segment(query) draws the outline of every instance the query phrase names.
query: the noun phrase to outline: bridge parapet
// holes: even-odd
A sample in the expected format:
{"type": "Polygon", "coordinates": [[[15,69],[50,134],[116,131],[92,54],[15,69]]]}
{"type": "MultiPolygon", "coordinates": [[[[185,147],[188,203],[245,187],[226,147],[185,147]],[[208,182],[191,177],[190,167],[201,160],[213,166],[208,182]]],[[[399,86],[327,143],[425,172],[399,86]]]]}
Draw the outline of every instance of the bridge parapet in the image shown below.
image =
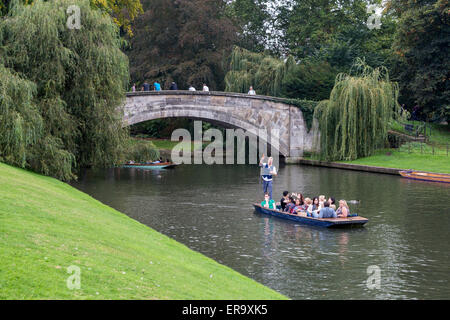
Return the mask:
{"type": "Polygon", "coordinates": [[[287,99],[273,97],[226,92],[211,91],[207,92],[199,91],[143,91],[127,93],[124,108],[124,119],[126,126],[154,119],[182,117],[187,118],[199,119],[221,124],[227,127],[239,128],[253,132],[264,130],[270,134],[272,129],[278,130],[280,139],[279,152],[286,157],[299,157],[303,155],[303,151],[312,151],[313,136],[318,132],[316,125],[308,132],[302,112],[299,108],[288,103],[287,99]]]}

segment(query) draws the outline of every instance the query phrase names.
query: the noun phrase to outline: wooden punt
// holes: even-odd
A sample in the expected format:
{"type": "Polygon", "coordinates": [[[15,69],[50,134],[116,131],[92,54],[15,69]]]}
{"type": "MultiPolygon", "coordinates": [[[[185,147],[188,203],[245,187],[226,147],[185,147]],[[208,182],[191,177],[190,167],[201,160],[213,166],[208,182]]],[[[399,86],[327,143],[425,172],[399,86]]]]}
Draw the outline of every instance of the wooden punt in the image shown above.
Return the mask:
{"type": "Polygon", "coordinates": [[[343,218],[321,218],[303,217],[298,215],[271,209],[264,208],[259,204],[253,204],[256,212],[273,216],[289,220],[295,221],[302,224],[329,228],[336,227],[358,227],[362,226],[369,221],[368,219],[360,216],[351,217],[343,218]]]}
{"type": "Polygon", "coordinates": [[[176,167],[178,165],[171,162],[162,162],[164,163],[146,164],[137,163],[133,164],[125,164],[121,166],[124,168],[130,168],[149,169],[167,169],[176,167]]]}
{"type": "Polygon", "coordinates": [[[405,170],[403,171],[399,171],[399,174],[403,177],[410,179],[426,181],[450,183],[450,174],[436,173],[418,171],[410,170],[405,170]]]}

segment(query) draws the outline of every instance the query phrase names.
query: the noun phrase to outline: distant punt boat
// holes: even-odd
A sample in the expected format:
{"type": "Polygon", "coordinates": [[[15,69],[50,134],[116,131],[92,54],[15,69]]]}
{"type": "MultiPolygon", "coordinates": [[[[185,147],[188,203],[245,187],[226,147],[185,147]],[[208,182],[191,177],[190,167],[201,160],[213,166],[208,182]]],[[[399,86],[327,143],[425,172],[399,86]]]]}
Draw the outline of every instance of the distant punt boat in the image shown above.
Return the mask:
{"type": "Polygon", "coordinates": [[[403,171],[399,171],[399,174],[403,177],[411,179],[427,181],[435,182],[439,182],[450,183],[450,174],[436,173],[425,172],[410,170],[405,170],[403,171]]]}
{"type": "Polygon", "coordinates": [[[130,168],[149,169],[166,169],[173,168],[178,165],[171,162],[162,162],[164,163],[140,164],[142,163],[129,164],[125,164],[120,167],[126,168],[130,168]]]}
{"type": "Polygon", "coordinates": [[[305,217],[277,210],[269,209],[263,207],[259,204],[253,204],[256,212],[298,222],[299,223],[309,225],[329,228],[332,227],[349,227],[362,226],[370,220],[366,218],[358,216],[354,216],[345,218],[321,218],[305,217]]]}

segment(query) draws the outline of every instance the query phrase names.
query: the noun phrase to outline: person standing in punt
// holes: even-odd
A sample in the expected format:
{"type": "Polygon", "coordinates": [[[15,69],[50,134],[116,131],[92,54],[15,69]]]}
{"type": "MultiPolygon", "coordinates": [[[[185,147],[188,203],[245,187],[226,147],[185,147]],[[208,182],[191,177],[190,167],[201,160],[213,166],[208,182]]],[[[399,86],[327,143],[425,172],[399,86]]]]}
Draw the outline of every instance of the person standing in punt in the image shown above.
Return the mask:
{"type": "Polygon", "coordinates": [[[265,158],[264,154],[263,154],[259,164],[260,167],[262,167],[261,177],[263,182],[263,191],[264,193],[268,193],[270,197],[271,200],[272,198],[272,184],[273,176],[277,176],[277,171],[275,166],[273,166],[273,158],[269,156],[267,163],[263,163],[263,159],[265,158]]]}

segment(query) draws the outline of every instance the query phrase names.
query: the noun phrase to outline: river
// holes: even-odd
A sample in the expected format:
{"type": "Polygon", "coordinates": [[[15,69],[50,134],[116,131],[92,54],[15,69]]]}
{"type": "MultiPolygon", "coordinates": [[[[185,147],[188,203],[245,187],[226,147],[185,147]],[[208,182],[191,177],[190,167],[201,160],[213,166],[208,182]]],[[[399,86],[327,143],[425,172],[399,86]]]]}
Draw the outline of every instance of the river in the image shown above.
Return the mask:
{"type": "Polygon", "coordinates": [[[449,208],[450,186],[444,184],[414,181],[395,176],[325,168],[292,165],[282,166],[274,182],[274,197],[278,202],[284,190],[299,192],[310,197],[322,194],[340,199],[360,201],[350,204],[351,211],[370,219],[365,227],[353,229],[327,229],[300,225],[294,222],[255,213],[251,203],[262,201],[262,188],[258,175],[258,166],[242,165],[183,165],[171,170],[148,170],[126,169],[86,170],[74,186],[106,204],[201,253],[293,299],[450,299],[450,212],[449,208]],[[379,270],[379,283],[374,280],[378,273],[371,270],[379,270]]]}

